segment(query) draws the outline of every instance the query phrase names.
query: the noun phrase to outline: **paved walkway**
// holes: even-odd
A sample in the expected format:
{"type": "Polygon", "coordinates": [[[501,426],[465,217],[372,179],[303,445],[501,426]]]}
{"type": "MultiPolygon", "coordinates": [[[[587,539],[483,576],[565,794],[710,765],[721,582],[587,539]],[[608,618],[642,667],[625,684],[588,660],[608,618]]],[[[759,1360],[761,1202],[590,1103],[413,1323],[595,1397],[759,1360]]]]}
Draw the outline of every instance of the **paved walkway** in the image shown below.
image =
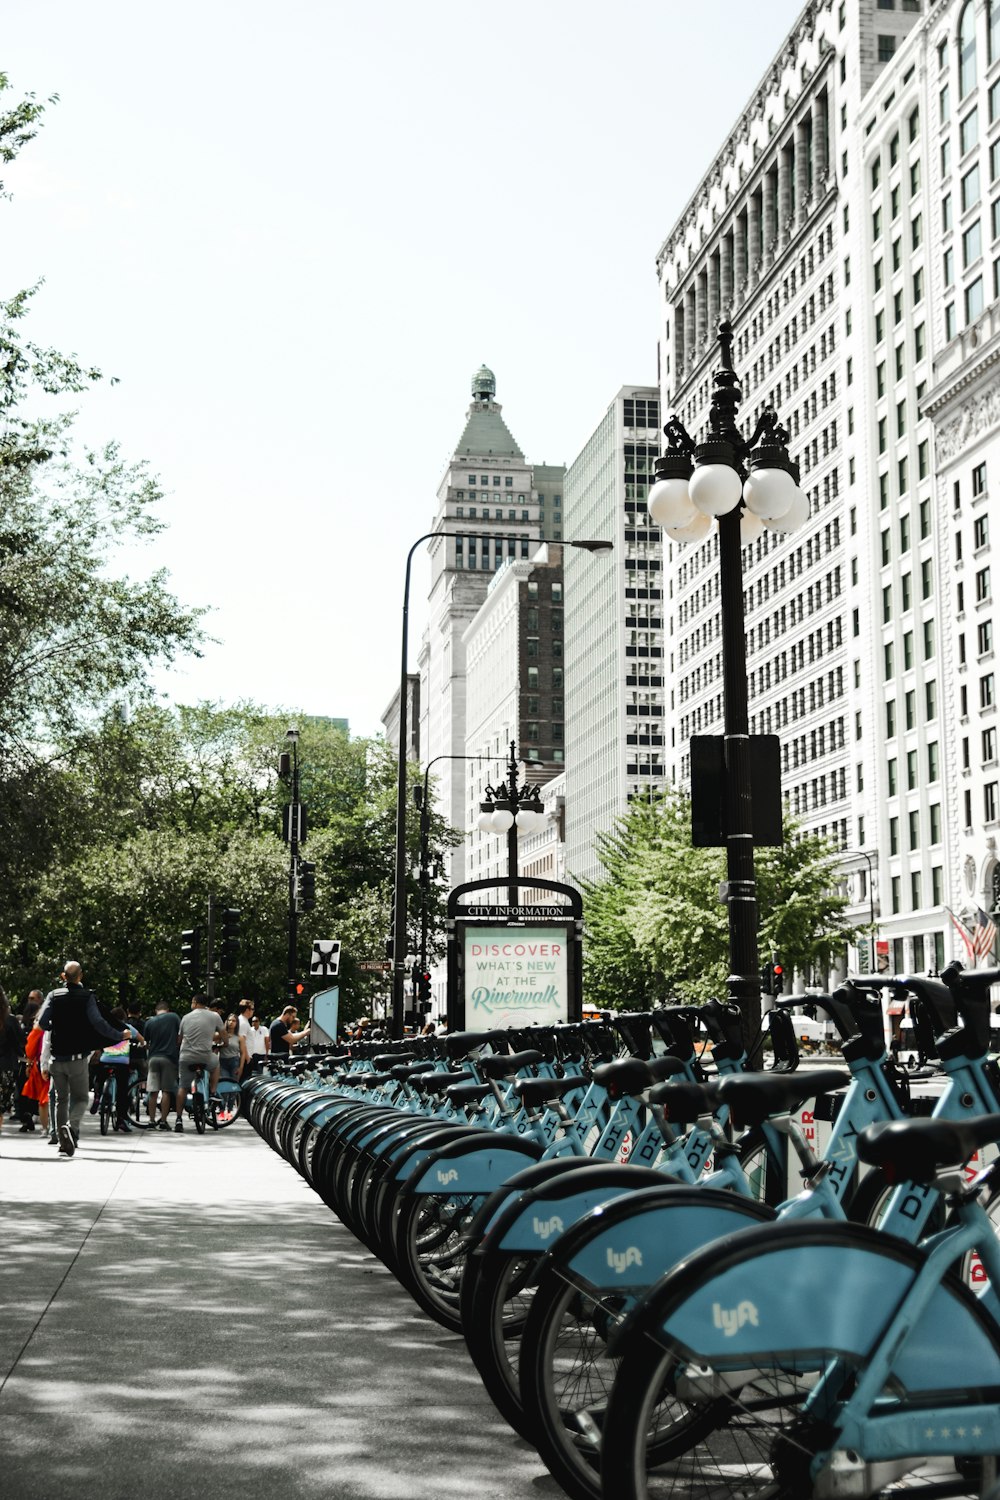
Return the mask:
{"type": "Polygon", "coordinates": [[[467,1500],[525,1500],[562,1496],[533,1451],[513,1435],[486,1398],[462,1342],[427,1319],[383,1267],[345,1230],[295,1172],[241,1122],[215,1136],[148,1132],[102,1139],[89,1115],[77,1156],[65,1159],[38,1134],[0,1132],[0,1491],[5,1500],[242,1500],[247,1492],[264,1500],[467,1500]]]}

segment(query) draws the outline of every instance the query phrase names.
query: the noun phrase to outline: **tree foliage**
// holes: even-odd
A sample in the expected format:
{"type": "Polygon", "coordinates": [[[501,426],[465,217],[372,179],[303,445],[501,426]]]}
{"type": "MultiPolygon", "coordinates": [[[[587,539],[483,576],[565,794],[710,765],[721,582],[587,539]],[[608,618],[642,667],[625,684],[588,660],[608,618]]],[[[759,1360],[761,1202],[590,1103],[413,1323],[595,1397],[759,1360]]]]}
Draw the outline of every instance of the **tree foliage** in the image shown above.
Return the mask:
{"type": "MultiPolygon", "coordinates": [[[[605,874],[598,882],[584,882],[585,918],[585,994],[589,1004],[613,1008],[639,1008],[673,1001],[700,1000],[725,993],[729,968],[727,911],[718,894],[725,875],[724,851],[691,846],[689,799],[672,789],[652,802],[634,802],[612,831],[598,837],[598,850],[605,874]]],[[[778,954],[786,968],[807,972],[824,965],[858,935],[846,915],[847,904],[830,863],[836,848],[816,834],[806,834],[786,815],[784,845],[756,851],[760,952],[778,954]]]]}

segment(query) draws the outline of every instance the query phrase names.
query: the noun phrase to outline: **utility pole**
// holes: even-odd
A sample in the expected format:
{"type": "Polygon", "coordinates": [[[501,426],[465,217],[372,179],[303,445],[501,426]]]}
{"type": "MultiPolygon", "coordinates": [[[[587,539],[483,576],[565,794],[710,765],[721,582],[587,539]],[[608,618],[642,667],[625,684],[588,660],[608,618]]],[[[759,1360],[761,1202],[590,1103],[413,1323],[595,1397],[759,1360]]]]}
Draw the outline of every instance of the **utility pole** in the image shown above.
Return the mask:
{"type": "Polygon", "coordinates": [[[291,799],[285,810],[285,839],[289,846],[287,983],[289,1000],[294,1002],[297,971],[298,927],[298,912],[297,897],[299,846],[304,829],[302,811],[299,799],[299,773],[297,756],[298,730],[291,727],[285,734],[286,743],[290,748],[279,755],[279,778],[290,783],[291,799]]]}
{"type": "Polygon", "coordinates": [[[205,993],[210,1001],[215,998],[214,947],[215,899],[211,893],[208,898],[207,913],[206,946],[206,988],[205,993]]]}

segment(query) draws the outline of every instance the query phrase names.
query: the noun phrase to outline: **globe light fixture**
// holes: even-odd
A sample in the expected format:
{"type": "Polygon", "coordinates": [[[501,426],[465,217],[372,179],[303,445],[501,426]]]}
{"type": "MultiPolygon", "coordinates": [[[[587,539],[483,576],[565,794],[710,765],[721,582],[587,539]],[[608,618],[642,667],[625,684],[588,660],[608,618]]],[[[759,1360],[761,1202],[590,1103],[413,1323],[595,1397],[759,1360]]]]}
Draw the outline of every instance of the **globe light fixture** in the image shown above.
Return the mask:
{"type": "MultiPolygon", "coordinates": [[[[742,394],[732,363],[733,330],[726,321],[718,327],[721,368],[715,373],[706,435],[696,443],[676,416],[664,425],[668,447],[655,464],[655,480],[648,497],[650,519],[662,528],[664,540],[683,544],[699,541],[717,527],[718,537],[724,724],[722,743],[710,751],[706,738],[702,764],[722,765],[721,812],[714,841],[725,844],[727,862],[726,899],[729,935],[729,995],[741,1012],[744,1043],[749,1055],[755,1058],[760,1027],[759,920],[754,859],[753,765],[778,747],[755,742],[750,733],[742,560],[742,549],[761,538],[765,529],[786,535],[797,530],[809,520],[809,502],[799,487],[799,470],[787,452],[788,435],[772,409],[763,410],[749,439],[735,425],[742,394]]],[[[702,794],[719,800],[719,787],[703,778],[702,794]]]]}

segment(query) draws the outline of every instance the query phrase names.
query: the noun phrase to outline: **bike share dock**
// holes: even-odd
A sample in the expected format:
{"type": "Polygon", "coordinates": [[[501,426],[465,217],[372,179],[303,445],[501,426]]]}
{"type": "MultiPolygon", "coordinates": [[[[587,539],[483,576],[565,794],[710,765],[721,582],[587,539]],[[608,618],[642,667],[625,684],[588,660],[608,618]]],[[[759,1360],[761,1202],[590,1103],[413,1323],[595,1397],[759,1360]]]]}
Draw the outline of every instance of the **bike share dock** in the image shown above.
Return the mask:
{"type": "Polygon", "coordinates": [[[303,1180],[242,1122],[219,1134],[141,1132],[100,1138],[94,1118],[85,1116],[81,1149],[68,1160],[40,1134],[0,1134],[0,1207],[4,1274],[0,1300],[0,1488],[6,1500],[136,1500],[136,1496],[242,1500],[247,1493],[269,1500],[438,1500],[475,1493],[482,1500],[520,1500],[561,1494],[534,1452],[515,1438],[486,1395],[461,1340],[430,1322],[377,1260],[339,1223],[303,1180]]]}

